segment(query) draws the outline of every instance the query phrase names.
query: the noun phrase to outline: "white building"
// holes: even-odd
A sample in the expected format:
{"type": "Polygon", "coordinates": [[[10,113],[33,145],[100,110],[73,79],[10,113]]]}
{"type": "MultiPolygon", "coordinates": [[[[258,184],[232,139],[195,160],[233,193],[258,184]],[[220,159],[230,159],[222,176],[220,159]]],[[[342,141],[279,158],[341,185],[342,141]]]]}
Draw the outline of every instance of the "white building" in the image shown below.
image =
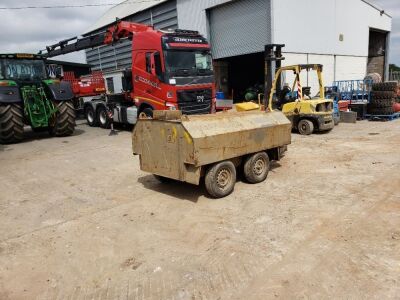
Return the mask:
{"type": "MultiPolygon", "coordinates": [[[[278,44],[285,44],[283,65],[313,63],[324,64],[325,84],[329,85],[336,80],[362,79],[367,73],[376,72],[385,77],[388,71],[389,42],[392,19],[385,11],[364,0],[186,0],[159,0],[134,3],[136,1],[128,0],[111,9],[88,30],[88,34],[101,30],[114,21],[116,17],[122,19],[151,24],[160,29],[175,28],[197,30],[208,38],[211,43],[216,71],[216,81],[219,88],[229,94],[235,93],[264,80],[264,45],[273,43],[278,44]]],[[[130,66],[130,43],[125,43],[114,47],[108,46],[86,51],[87,61],[98,69],[108,71],[126,68],[130,66]]]]}

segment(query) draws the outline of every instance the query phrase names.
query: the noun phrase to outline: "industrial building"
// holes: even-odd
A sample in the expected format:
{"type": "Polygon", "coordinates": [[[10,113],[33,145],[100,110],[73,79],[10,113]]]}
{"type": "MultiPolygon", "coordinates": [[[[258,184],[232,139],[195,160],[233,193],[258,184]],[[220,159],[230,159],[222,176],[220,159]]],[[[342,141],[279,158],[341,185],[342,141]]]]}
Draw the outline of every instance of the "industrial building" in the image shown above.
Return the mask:
{"type": "MultiPolygon", "coordinates": [[[[87,35],[105,30],[116,18],[153,25],[160,29],[173,29],[178,28],[196,30],[208,38],[212,46],[217,89],[234,98],[240,98],[246,88],[264,82],[264,45],[273,43],[285,44],[283,65],[314,63],[323,64],[326,85],[338,80],[362,79],[367,73],[375,72],[386,78],[388,71],[389,43],[392,19],[388,13],[367,1],[361,0],[235,0],[169,0],[137,1],[127,0],[109,10],[87,31],[87,35]]],[[[131,67],[131,45],[130,40],[113,46],[104,46],[86,51],[87,63],[92,65],[94,70],[102,70],[107,74],[109,87],[116,91],[122,88],[120,77],[121,70],[131,67]]],[[[308,77],[301,79],[308,81],[308,77]]]]}

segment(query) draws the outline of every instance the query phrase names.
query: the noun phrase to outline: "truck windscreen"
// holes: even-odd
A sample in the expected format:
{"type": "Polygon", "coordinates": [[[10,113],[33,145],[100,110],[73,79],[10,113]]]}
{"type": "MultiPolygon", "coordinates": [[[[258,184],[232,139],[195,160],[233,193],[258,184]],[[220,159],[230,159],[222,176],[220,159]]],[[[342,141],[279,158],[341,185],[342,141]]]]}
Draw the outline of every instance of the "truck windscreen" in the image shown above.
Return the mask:
{"type": "Polygon", "coordinates": [[[36,80],[42,80],[46,78],[46,74],[44,62],[41,60],[36,60],[14,59],[5,59],[1,61],[1,71],[0,78],[4,79],[25,81],[36,80]]]}
{"type": "Polygon", "coordinates": [[[170,75],[175,76],[192,76],[213,75],[212,58],[209,50],[205,51],[197,50],[192,51],[184,50],[169,50],[165,52],[165,58],[167,71],[170,75]]]}

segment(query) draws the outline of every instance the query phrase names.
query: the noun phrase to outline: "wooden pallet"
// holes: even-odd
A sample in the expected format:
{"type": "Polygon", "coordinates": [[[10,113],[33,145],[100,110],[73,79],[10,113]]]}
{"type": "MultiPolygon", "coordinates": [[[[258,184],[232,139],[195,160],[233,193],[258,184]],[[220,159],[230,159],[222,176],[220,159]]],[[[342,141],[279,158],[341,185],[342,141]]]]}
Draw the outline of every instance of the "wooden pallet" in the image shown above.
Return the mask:
{"type": "Polygon", "coordinates": [[[396,119],[400,118],[400,112],[395,113],[390,115],[375,115],[367,114],[365,115],[366,119],[370,120],[371,121],[392,121],[396,119]]]}

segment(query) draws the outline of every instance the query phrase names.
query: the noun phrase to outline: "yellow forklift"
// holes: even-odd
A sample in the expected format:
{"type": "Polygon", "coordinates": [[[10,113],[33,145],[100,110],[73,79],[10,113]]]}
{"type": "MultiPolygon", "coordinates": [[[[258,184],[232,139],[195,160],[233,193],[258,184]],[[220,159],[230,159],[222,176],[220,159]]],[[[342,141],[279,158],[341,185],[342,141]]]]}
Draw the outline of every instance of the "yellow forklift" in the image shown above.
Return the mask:
{"type": "Polygon", "coordinates": [[[282,111],[292,124],[292,129],[297,131],[303,135],[309,135],[316,131],[329,131],[334,127],[333,112],[333,101],[329,99],[325,99],[324,88],[322,77],[322,72],[323,66],[318,64],[306,64],[281,67],[281,61],[285,59],[282,55],[282,49],[284,45],[279,44],[265,45],[265,95],[270,96],[262,102],[263,95],[259,94],[259,103],[243,103],[235,105],[237,110],[269,109],[270,111],[278,109],[282,111]],[[315,97],[311,96],[311,87],[302,87],[300,77],[301,71],[313,71],[317,73],[319,87],[319,91],[315,97]],[[291,86],[286,83],[283,87],[281,82],[284,72],[293,73],[293,82],[291,86]],[[272,81],[272,64],[275,61],[275,77],[272,81]]]}

